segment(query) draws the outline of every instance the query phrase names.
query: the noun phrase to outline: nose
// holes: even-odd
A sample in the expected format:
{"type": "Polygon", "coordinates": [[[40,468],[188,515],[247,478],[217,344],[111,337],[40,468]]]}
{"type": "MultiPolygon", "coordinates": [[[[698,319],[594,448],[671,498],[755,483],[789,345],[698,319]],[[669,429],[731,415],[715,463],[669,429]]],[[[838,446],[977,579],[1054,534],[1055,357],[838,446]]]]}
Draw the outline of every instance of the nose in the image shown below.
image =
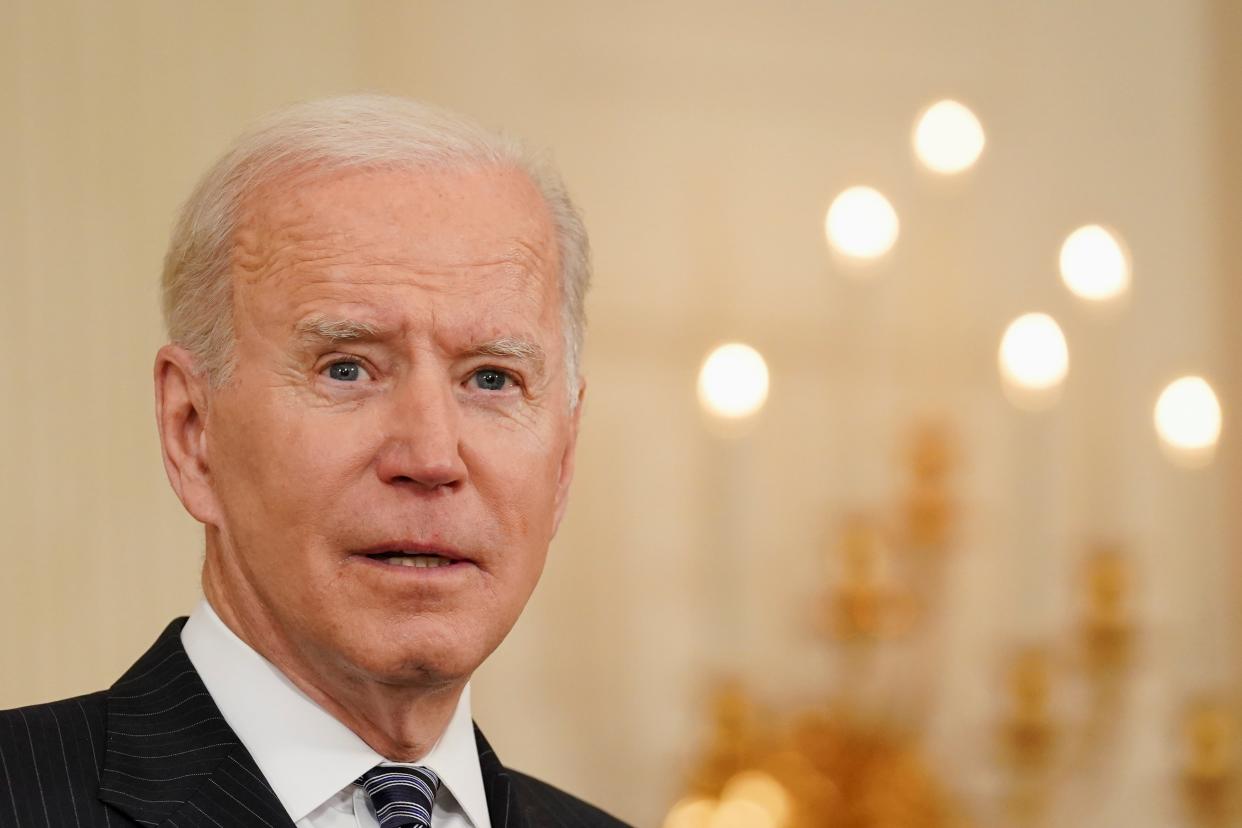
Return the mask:
{"type": "Polygon", "coordinates": [[[456,489],[467,478],[467,469],[461,454],[461,413],[452,388],[446,378],[433,376],[433,371],[423,370],[420,376],[412,374],[404,378],[392,391],[386,425],[387,434],[377,459],[377,471],[384,483],[429,491],[456,489]]]}

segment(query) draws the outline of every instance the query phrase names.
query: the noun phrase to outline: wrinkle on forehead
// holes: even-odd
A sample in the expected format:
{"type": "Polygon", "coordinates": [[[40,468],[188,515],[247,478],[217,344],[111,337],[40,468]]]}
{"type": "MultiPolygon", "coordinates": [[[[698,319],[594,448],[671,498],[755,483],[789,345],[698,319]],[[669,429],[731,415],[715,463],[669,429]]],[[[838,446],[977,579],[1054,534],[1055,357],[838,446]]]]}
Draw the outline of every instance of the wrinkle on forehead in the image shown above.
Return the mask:
{"type": "Polygon", "coordinates": [[[345,170],[312,178],[303,175],[259,188],[246,202],[232,244],[232,270],[239,285],[251,285],[271,277],[278,279],[311,271],[322,279],[347,266],[353,279],[356,269],[388,268],[449,276],[468,269],[490,269],[555,278],[560,264],[549,211],[531,181],[516,170],[456,170],[457,175],[478,175],[499,194],[508,211],[500,220],[460,208],[463,196],[452,188],[451,171],[388,170],[384,171],[345,170]],[[535,209],[516,211],[512,208],[519,197],[532,195],[535,209]],[[417,200],[401,190],[403,182],[419,189],[417,200]],[[384,176],[381,188],[371,187],[378,176],[384,176]],[[325,190],[332,190],[333,199],[323,199],[325,190]]]}

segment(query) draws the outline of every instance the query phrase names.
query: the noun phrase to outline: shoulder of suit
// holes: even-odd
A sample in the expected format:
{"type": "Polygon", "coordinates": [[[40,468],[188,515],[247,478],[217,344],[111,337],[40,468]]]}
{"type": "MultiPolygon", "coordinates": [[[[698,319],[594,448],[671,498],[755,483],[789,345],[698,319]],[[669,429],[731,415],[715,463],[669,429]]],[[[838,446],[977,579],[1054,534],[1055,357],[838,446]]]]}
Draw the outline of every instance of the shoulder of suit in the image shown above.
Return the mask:
{"type": "MultiPolygon", "coordinates": [[[[40,752],[47,749],[59,749],[60,742],[81,739],[88,742],[104,733],[107,704],[107,690],[51,702],[4,710],[0,710],[0,748],[12,747],[30,752],[40,752]]],[[[103,742],[97,745],[96,756],[102,756],[103,742]]]]}
{"type": "Polygon", "coordinates": [[[99,772],[105,747],[106,693],[100,692],[53,702],[0,711],[0,762],[11,793],[0,805],[0,825],[51,824],[74,824],[76,802],[95,801],[99,782],[99,772]]]}
{"type": "Polygon", "coordinates": [[[558,828],[632,828],[628,825],[598,808],[553,786],[532,777],[510,769],[506,769],[518,803],[538,814],[542,821],[531,823],[541,825],[554,825],[558,828]],[[556,823],[547,822],[549,818],[560,820],[556,823]]]}

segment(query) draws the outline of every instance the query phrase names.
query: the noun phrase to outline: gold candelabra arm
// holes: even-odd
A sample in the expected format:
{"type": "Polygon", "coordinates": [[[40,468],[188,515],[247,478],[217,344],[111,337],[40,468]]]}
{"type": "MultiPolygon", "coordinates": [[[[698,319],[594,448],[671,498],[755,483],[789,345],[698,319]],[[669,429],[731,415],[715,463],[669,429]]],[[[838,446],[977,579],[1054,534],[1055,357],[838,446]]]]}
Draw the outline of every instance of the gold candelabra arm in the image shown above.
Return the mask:
{"type": "Polygon", "coordinates": [[[1190,819],[1200,828],[1223,828],[1236,825],[1242,814],[1238,800],[1238,753],[1239,749],[1237,717],[1231,707],[1218,699],[1204,699],[1191,704],[1183,715],[1182,726],[1183,756],[1181,770],[1182,792],[1190,819]]]}

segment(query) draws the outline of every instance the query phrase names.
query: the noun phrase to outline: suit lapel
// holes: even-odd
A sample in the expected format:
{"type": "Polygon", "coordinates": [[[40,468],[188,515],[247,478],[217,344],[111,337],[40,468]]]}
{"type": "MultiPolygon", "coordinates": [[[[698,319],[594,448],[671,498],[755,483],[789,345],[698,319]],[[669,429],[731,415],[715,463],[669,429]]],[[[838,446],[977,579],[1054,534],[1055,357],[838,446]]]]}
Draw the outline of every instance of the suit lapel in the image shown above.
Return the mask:
{"type": "Polygon", "coordinates": [[[528,824],[517,801],[511,778],[492,748],[476,725],[474,730],[492,828],[528,828],[528,824]]]}
{"type": "Polygon", "coordinates": [[[180,643],[184,617],[173,622],[150,649],[110,690],[108,698],[107,740],[100,789],[100,798],[142,825],[175,827],[258,825],[292,828],[292,822],[241,742],[222,717],[180,643]]]}
{"type": "MultiPolygon", "coordinates": [[[[173,621],[145,655],[111,688],[108,697],[106,750],[101,775],[100,798],[141,825],[171,828],[202,828],[264,825],[273,828],[295,828],[250,755],[220,713],[179,642],[184,618],[173,621]]],[[[529,828],[509,774],[477,726],[475,735],[492,828],[529,828]]]]}

